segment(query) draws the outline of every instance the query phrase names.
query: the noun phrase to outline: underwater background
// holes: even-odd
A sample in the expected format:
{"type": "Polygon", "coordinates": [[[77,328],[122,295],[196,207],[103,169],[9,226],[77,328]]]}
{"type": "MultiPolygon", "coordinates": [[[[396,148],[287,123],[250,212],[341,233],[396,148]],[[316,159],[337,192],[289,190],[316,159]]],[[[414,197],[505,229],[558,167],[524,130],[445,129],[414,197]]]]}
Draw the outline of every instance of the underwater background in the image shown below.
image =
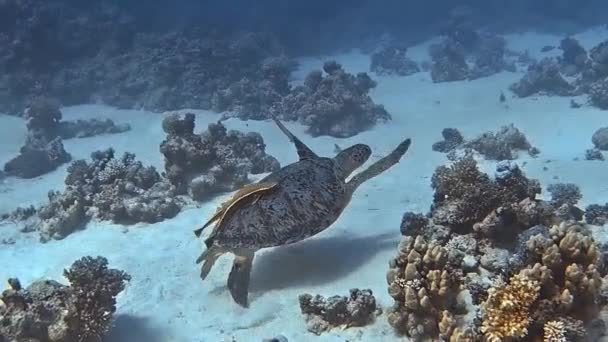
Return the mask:
{"type": "Polygon", "coordinates": [[[0,296],[0,342],[99,341],[123,342],[272,341],[608,341],[608,105],[608,2],[598,0],[426,1],[235,1],[152,0],[148,1],[0,0],[0,278],[7,282],[0,296]]]}

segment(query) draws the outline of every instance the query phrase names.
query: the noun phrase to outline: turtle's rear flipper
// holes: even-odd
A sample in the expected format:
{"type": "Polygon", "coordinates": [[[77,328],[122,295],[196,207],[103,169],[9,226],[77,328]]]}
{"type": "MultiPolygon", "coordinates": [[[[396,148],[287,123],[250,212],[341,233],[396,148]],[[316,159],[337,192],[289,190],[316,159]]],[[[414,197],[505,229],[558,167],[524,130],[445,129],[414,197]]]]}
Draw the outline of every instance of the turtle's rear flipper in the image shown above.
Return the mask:
{"type": "Polygon", "coordinates": [[[228,278],[227,285],[234,301],[238,304],[244,307],[248,307],[248,297],[250,278],[253,260],[254,258],[254,251],[248,250],[242,250],[235,254],[233,265],[228,278]]]}
{"type": "Polygon", "coordinates": [[[215,246],[211,246],[211,247],[205,250],[199,257],[196,261],[197,264],[204,262],[201,268],[201,272],[200,276],[202,280],[206,280],[205,279],[211,270],[213,266],[219,257],[227,251],[219,247],[215,246]]]}

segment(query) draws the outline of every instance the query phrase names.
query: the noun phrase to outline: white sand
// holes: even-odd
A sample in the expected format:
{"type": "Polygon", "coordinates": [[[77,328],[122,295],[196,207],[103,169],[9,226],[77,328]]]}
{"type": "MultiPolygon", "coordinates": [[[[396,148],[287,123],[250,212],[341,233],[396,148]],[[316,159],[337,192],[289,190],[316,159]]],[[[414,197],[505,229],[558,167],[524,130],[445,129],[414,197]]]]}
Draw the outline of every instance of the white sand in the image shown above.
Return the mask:
{"type": "MultiPolygon", "coordinates": [[[[548,97],[510,98],[507,86],[519,79],[524,73],[504,73],[473,81],[433,84],[428,73],[420,73],[407,77],[376,77],[378,84],[372,95],[376,102],[384,104],[393,117],[393,121],[348,139],[306,136],[302,125],[287,125],[319,154],[333,154],[334,142],[344,147],[356,142],[368,143],[374,150],[374,159],[389,152],[405,137],[413,138],[412,147],[400,164],[362,186],[341,218],[327,231],[299,244],[260,252],[255,262],[250,294],[251,308],[246,311],[233,303],[224,285],[231,263],[231,257],[221,258],[206,281],[201,283],[194,260],[203,249],[191,232],[214,210],[220,200],[185,210],[173,219],[153,225],[142,224],[127,228],[105,223],[95,223],[63,240],[40,244],[35,235],[16,234],[10,225],[0,226],[0,237],[18,236],[17,244],[0,246],[0,278],[19,277],[24,284],[45,277],[62,280],[62,270],[83,255],[104,255],[112,266],[126,270],[134,278],[120,296],[116,324],[111,341],[258,341],[283,333],[292,342],[316,340],[325,341],[379,341],[395,338],[385,316],[381,316],[374,325],[361,329],[335,330],[318,337],[307,332],[297,304],[297,295],[306,292],[325,295],[346,294],[351,287],[371,288],[384,308],[393,304],[386,291],[385,272],[400,238],[399,227],[402,214],[406,211],[426,212],[431,202],[430,176],[436,167],[446,162],[445,155],[431,151],[431,144],[439,140],[442,128],[457,127],[468,138],[513,122],[542,153],[537,159],[523,156],[519,161],[528,176],[539,179],[545,185],[555,182],[572,182],[579,185],[584,196],[581,205],[608,202],[608,162],[584,161],[584,150],[591,147],[591,135],[597,128],[608,125],[608,112],[587,106],[577,109],[569,109],[570,98],[548,97]],[[501,91],[508,95],[507,108],[497,100],[501,91]]],[[[132,124],[133,131],[121,134],[65,141],[66,149],[76,158],[88,158],[92,151],[112,146],[119,152],[133,151],[139,159],[162,170],[162,157],[158,146],[164,137],[161,127],[162,115],[91,105],[63,108],[65,119],[84,117],[107,117],[132,124]]],[[[62,190],[67,165],[52,173],[32,180],[7,179],[0,186],[0,213],[21,205],[44,201],[49,189],[62,190]]],[[[284,165],[295,160],[297,155],[280,131],[269,122],[244,122],[232,119],[225,123],[229,128],[257,131],[263,135],[269,152],[284,165]]],[[[16,154],[24,139],[24,123],[16,118],[0,115],[0,160],[2,164],[16,154]]],[[[513,49],[527,49],[536,58],[542,45],[558,45],[561,37],[528,34],[509,37],[513,49]]],[[[333,57],[350,72],[368,71],[369,56],[352,53],[333,57]]],[[[588,48],[606,37],[606,31],[596,30],[580,34],[583,44],[588,48]]],[[[206,129],[206,125],[220,118],[217,114],[197,110],[197,132],[206,129]]],[[[311,68],[320,68],[324,59],[305,59],[295,76],[298,82],[311,68]]],[[[418,60],[427,58],[425,44],[411,49],[411,55],[418,60]]],[[[484,169],[492,171],[493,163],[484,163],[484,169]]]]}

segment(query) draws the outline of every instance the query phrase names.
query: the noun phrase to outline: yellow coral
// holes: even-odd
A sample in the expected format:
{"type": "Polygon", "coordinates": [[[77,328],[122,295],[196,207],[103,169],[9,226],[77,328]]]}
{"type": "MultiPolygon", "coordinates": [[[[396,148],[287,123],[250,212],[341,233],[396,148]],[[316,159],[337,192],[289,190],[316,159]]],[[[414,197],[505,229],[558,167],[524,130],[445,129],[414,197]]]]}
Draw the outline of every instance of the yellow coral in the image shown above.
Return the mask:
{"type": "Polygon", "coordinates": [[[544,333],[543,340],[545,342],[567,342],[565,335],[565,331],[566,331],[564,322],[559,321],[550,321],[545,324],[543,329],[544,333]]]}
{"type": "Polygon", "coordinates": [[[493,342],[501,341],[505,338],[519,337],[520,338],[526,336],[527,332],[527,328],[530,322],[529,309],[536,299],[540,288],[538,281],[530,279],[523,272],[512,277],[508,285],[505,286],[500,282],[488,290],[488,299],[482,305],[483,320],[481,329],[488,341],[493,342]]]}

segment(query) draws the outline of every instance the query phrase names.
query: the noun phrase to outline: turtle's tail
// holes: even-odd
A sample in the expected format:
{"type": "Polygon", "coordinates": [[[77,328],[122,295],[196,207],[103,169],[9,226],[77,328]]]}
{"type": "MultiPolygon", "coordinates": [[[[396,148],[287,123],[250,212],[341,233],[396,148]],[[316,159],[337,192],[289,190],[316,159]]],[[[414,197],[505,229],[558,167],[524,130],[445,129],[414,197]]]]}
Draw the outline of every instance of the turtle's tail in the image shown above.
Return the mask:
{"type": "Polygon", "coordinates": [[[218,258],[226,252],[223,248],[216,246],[212,246],[207,249],[197,258],[196,263],[198,264],[202,262],[204,263],[201,267],[201,272],[200,276],[203,281],[207,276],[211,270],[218,258]]]}

